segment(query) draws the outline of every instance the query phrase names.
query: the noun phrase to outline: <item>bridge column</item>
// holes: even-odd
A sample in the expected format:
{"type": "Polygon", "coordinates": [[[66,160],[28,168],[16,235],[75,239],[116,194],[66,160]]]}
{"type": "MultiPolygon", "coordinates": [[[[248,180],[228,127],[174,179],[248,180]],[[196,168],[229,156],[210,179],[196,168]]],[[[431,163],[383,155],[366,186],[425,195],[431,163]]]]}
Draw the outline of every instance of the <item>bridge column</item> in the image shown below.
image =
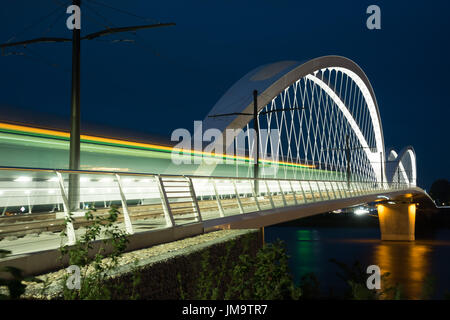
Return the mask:
{"type": "Polygon", "coordinates": [[[382,204],[378,205],[378,214],[381,232],[381,240],[394,240],[403,241],[401,240],[411,241],[415,241],[415,227],[416,205],[413,203],[397,203],[393,204],[382,204]]]}

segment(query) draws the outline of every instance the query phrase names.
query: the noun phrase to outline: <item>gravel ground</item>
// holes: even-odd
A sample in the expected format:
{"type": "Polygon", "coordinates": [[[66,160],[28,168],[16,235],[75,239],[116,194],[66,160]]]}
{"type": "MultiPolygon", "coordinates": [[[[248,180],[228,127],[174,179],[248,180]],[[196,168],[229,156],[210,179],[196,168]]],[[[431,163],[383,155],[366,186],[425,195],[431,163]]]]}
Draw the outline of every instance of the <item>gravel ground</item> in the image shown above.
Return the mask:
{"type": "MultiPolygon", "coordinates": [[[[249,232],[249,230],[220,230],[168,243],[153,246],[149,248],[124,253],[119,259],[119,269],[114,272],[116,274],[129,271],[134,266],[144,266],[158,261],[170,259],[172,257],[179,254],[186,254],[193,251],[202,249],[215,243],[234,238],[238,236],[249,232]]],[[[54,299],[60,296],[62,280],[67,273],[66,269],[62,269],[57,271],[38,276],[36,277],[46,282],[45,291],[43,283],[24,282],[28,285],[25,292],[21,298],[39,299],[54,299]]],[[[87,271],[88,275],[93,269],[91,266],[87,271]]],[[[103,262],[108,263],[110,259],[104,259],[103,262]]],[[[2,293],[7,291],[0,290],[2,293]]],[[[83,270],[80,272],[83,274],[83,270]]]]}

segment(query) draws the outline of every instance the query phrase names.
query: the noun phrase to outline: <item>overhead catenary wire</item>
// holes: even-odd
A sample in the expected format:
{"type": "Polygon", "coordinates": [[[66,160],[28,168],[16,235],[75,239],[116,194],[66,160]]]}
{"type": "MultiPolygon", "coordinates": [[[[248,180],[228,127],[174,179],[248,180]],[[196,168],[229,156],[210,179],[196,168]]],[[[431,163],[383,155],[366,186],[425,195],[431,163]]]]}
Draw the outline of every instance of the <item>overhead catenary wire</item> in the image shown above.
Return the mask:
{"type": "MultiPolygon", "coordinates": [[[[198,68],[191,67],[181,63],[179,60],[173,59],[157,50],[150,45],[137,33],[132,33],[135,38],[140,41],[124,40],[115,40],[110,42],[132,42],[137,46],[149,52],[153,55],[165,61],[171,65],[176,66],[178,71],[181,70],[190,74],[198,74],[198,68]]],[[[148,22],[159,23],[161,22],[152,18],[144,17],[123,9],[120,9],[96,0],[85,0],[87,1],[122,13],[134,17],[141,19],[148,22]]],[[[247,98],[246,96],[243,96],[236,99],[241,102],[247,98]]],[[[108,20],[104,16],[97,11],[97,16],[102,16],[104,20],[108,20]]],[[[89,10],[93,10],[92,6],[90,6],[89,10]]],[[[247,95],[251,98],[251,92],[247,95]]]]}
{"type": "Polygon", "coordinates": [[[12,37],[7,40],[6,43],[10,43],[11,41],[15,39],[21,35],[26,31],[27,31],[43,22],[44,21],[60,10],[60,8],[70,2],[70,0],[61,3],[54,9],[50,11],[51,12],[41,17],[34,22],[24,28],[20,31],[12,35],[12,37]]]}
{"type": "Polygon", "coordinates": [[[156,23],[160,23],[160,21],[150,18],[141,16],[123,9],[120,9],[104,3],[96,0],[86,0],[89,2],[94,3],[101,6],[112,9],[119,12],[126,14],[133,17],[141,19],[148,22],[156,23]]]}
{"type": "MultiPolygon", "coordinates": [[[[178,71],[183,71],[189,74],[198,74],[198,68],[182,63],[177,59],[174,59],[160,52],[147,43],[138,33],[132,31],[128,31],[136,39],[115,39],[107,40],[99,39],[98,36],[103,36],[109,34],[105,30],[103,33],[91,34],[82,38],[93,41],[107,43],[124,43],[133,44],[140,48],[163,60],[167,63],[176,67],[178,71]]],[[[86,1],[83,2],[86,8],[83,17],[91,22],[95,22],[103,27],[106,23],[106,29],[111,30],[111,26],[118,26],[92,7],[91,3],[103,6],[142,20],[160,23],[158,20],[141,16],[122,9],[115,8],[99,1],[86,1]]],[[[3,51],[8,48],[5,44],[0,46],[3,55],[13,55],[26,57],[32,59],[32,61],[43,63],[52,67],[59,67],[58,63],[49,62],[53,57],[44,58],[44,55],[38,55],[35,51],[26,53],[11,52],[7,53],[3,51]]],[[[8,44],[26,31],[53,16],[62,7],[72,2],[70,1],[52,0],[58,6],[48,14],[41,18],[37,21],[12,36],[8,41],[8,44]]],[[[34,39],[35,43],[56,42],[71,42],[70,38],[43,37],[34,39]]],[[[48,34],[61,17],[57,17],[47,28],[44,34],[48,34]]],[[[62,17],[66,13],[63,9],[60,14],[62,17]]],[[[22,44],[25,45],[33,43],[33,41],[22,44]]],[[[114,30],[122,32],[127,30],[114,30]]],[[[15,47],[18,43],[11,45],[15,47]]]]}

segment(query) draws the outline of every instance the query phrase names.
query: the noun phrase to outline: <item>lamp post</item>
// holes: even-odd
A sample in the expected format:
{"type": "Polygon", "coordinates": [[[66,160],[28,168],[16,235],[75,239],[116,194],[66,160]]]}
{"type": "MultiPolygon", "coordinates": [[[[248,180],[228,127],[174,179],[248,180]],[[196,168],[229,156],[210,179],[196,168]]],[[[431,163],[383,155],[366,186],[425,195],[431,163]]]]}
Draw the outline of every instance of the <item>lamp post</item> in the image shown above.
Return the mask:
{"type": "Polygon", "coordinates": [[[254,162],[254,184],[255,194],[258,195],[259,193],[259,185],[258,181],[259,175],[259,161],[260,145],[259,140],[260,142],[259,133],[258,111],[258,103],[257,99],[258,91],[254,89],[253,93],[254,109],[253,116],[255,135],[255,142],[256,156],[255,154],[256,159],[254,162]]]}
{"type": "MultiPolygon", "coordinates": [[[[370,149],[374,147],[350,147],[349,136],[349,134],[346,134],[345,143],[345,148],[339,148],[321,149],[324,150],[338,150],[342,151],[343,150],[345,151],[346,159],[346,174],[347,186],[348,190],[350,190],[351,176],[351,150],[363,149],[368,148],[370,149]]],[[[381,157],[382,153],[380,153],[381,157]]]]}
{"type": "MultiPolygon", "coordinates": [[[[80,169],[80,46],[81,42],[80,29],[73,28],[72,35],[72,76],[71,99],[70,142],[69,169],[75,171],[80,169]]],[[[69,188],[68,197],[70,212],[79,210],[79,188],[80,178],[78,174],[71,173],[69,176],[69,188]]],[[[73,0],[73,5],[81,6],[81,0],[73,0]]]]}
{"type": "MultiPolygon", "coordinates": [[[[110,28],[89,34],[81,37],[81,30],[76,28],[72,29],[72,38],[42,37],[18,42],[10,43],[0,44],[0,49],[18,46],[26,46],[33,43],[66,42],[72,42],[72,75],[71,98],[71,117],[69,163],[69,169],[75,171],[80,170],[80,52],[81,40],[91,40],[100,37],[117,33],[134,31],[144,29],[172,26],[176,23],[159,23],[157,24],[122,27],[110,28]]],[[[75,211],[79,209],[79,192],[80,186],[79,173],[69,173],[69,190],[68,195],[70,212],[75,211]]],[[[71,4],[81,8],[81,0],[73,0],[71,4]]]]}
{"type": "Polygon", "coordinates": [[[383,177],[383,152],[380,152],[380,164],[381,178],[380,176],[381,184],[381,188],[383,188],[383,182],[384,184],[383,177]]]}
{"type": "Polygon", "coordinates": [[[258,181],[259,175],[259,160],[260,150],[259,125],[258,116],[270,113],[296,110],[305,109],[300,107],[292,108],[288,108],[272,110],[261,112],[258,113],[258,91],[254,89],[253,94],[253,113],[232,113],[212,115],[207,117],[213,118],[236,115],[241,115],[252,116],[254,125],[255,135],[255,152],[253,176],[254,178],[254,189],[257,196],[259,193],[259,185],[258,181]]]}
{"type": "Polygon", "coordinates": [[[347,186],[349,191],[350,189],[351,173],[350,166],[351,156],[349,142],[349,136],[350,135],[346,134],[346,153],[347,171],[347,186]]]}

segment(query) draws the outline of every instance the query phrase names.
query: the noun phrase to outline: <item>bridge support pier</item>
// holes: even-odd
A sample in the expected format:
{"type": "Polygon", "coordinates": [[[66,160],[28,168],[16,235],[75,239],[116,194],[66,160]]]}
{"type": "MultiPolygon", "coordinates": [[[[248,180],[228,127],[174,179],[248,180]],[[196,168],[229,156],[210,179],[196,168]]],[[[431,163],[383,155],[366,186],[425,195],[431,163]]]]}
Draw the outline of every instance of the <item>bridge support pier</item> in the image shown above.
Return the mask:
{"type": "Polygon", "coordinates": [[[381,232],[381,240],[406,241],[415,241],[415,227],[416,205],[413,203],[396,203],[394,204],[383,204],[378,205],[378,214],[381,232]]]}

